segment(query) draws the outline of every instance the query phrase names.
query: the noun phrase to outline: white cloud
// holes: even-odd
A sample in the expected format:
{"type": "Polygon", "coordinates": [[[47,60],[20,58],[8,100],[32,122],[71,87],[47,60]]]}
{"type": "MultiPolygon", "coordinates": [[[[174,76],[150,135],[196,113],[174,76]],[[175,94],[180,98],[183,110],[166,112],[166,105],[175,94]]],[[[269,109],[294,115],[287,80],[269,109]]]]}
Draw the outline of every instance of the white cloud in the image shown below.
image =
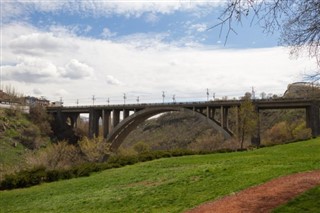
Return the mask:
{"type": "Polygon", "coordinates": [[[14,1],[7,1],[3,3],[4,19],[19,17],[19,15],[27,15],[27,13],[35,10],[41,12],[53,12],[62,11],[75,14],[81,14],[98,16],[121,15],[128,17],[138,17],[145,13],[155,13],[168,14],[177,11],[187,11],[192,12],[193,10],[196,14],[207,13],[210,8],[214,8],[226,2],[225,0],[205,1],[170,1],[164,0],[150,1],[146,0],[138,1],[134,0],[118,1],[101,1],[97,0],[87,1],[79,1],[76,3],[72,0],[65,0],[63,1],[23,1],[18,2],[14,1]]]}
{"type": "Polygon", "coordinates": [[[117,35],[117,33],[109,31],[111,30],[107,28],[104,28],[101,34],[102,37],[104,38],[108,38],[113,37],[117,35]]]}
{"type": "Polygon", "coordinates": [[[122,84],[119,80],[114,77],[110,75],[108,75],[107,74],[106,79],[107,84],[112,85],[121,85],[122,84]]]}
{"type": "Polygon", "coordinates": [[[86,64],[84,63],[82,63],[75,59],[72,59],[66,64],[64,68],[60,68],[60,72],[62,76],[67,78],[74,79],[81,79],[92,76],[94,71],[94,69],[86,64]]]}
{"type": "Polygon", "coordinates": [[[203,23],[201,24],[192,24],[189,28],[190,30],[194,30],[198,32],[203,32],[207,30],[208,28],[209,27],[205,24],[203,23]]]}
{"type": "Polygon", "coordinates": [[[153,24],[157,23],[160,19],[160,17],[154,13],[148,13],[146,16],[146,22],[149,23],[153,23],[153,24]]]}
{"type": "Polygon", "coordinates": [[[34,88],[33,91],[34,94],[37,95],[41,95],[42,93],[42,91],[38,88],[34,88]]]}
{"type": "Polygon", "coordinates": [[[11,40],[10,43],[10,48],[12,48],[14,53],[19,54],[34,55],[38,55],[49,54],[54,52],[58,52],[77,48],[76,46],[72,45],[66,40],[62,38],[56,37],[51,33],[32,33],[30,34],[22,35],[18,37],[11,40]]]}
{"type": "Polygon", "coordinates": [[[4,79],[7,80],[11,80],[23,82],[33,82],[44,83],[50,81],[54,81],[59,76],[57,70],[56,66],[49,61],[37,58],[27,57],[21,57],[16,65],[6,65],[2,67],[4,75],[4,79]]]}
{"type": "Polygon", "coordinates": [[[70,94],[68,93],[70,92],[65,91],[67,90],[62,89],[58,89],[54,94],[54,96],[58,97],[62,97],[70,94]]]}
{"type": "MultiPolygon", "coordinates": [[[[249,49],[238,50],[196,47],[187,47],[165,42],[166,34],[138,34],[115,41],[83,38],[72,35],[56,36],[51,32],[45,33],[28,26],[11,25],[3,28],[4,49],[3,64],[4,83],[10,83],[26,94],[34,92],[34,88],[38,88],[41,82],[41,93],[50,99],[54,100],[58,97],[63,97],[65,103],[74,104],[78,98],[81,104],[91,103],[92,94],[104,102],[109,96],[113,104],[123,101],[122,96],[125,92],[128,97],[127,101],[135,102],[135,98],[140,95],[136,91],[141,92],[141,101],[161,101],[161,92],[165,90],[168,98],[175,94],[178,101],[206,99],[205,89],[208,88],[216,93],[216,97],[227,96],[239,96],[250,90],[254,85],[257,95],[263,91],[267,93],[279,93],[284,92],[288,84],[294,81],[300,80],[300,73],[307,72],[316,66],[311,60],[303,58],[296,60],[290,60],[286,49],[279,48],[249,49]],[[31,57],[6,44],[13,40],[20,38],[19,34],[24,35],[27,41],[33,42],[37,46],[36,50],[40,52],[46,50],[51,45],[50,38],[63,45],[62,41],[67,41],[67,46],[59,45],[50,50],[50,54],[36,54],[31,57]],[[34,35],[46,44],[34,42],[34,35]]],[[[18,47],[26,47],[29,45],[20,41],[18,47]]]]}

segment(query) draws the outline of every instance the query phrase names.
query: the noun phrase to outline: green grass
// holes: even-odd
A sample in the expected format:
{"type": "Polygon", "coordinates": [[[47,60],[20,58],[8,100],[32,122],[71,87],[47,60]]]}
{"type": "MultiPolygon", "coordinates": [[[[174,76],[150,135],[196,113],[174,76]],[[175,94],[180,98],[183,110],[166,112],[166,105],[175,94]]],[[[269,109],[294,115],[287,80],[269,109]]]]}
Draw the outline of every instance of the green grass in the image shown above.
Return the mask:
{"type": "Polygon", "coordinates": [[[207,201],[221,197],[254,185],[260,184],[276,177],[304,171],[320,169],[320,138],[307,141],[244,152],[180,157],[156,160],[116,169],[107,170],[87,177],[43,184],[35,187],[0,192],[0,204],[1,212],[132,212],[181,212],[207,201]]]}
{"type": "Polygon", "coordinates": [[[319,186],[312,189],[292,200],[286,204],[281,206],[277,208],[272,212],[276,213],[295,213],[299,212],[308,213],[313,213],[320,212],[320,186],[319,186]]]}

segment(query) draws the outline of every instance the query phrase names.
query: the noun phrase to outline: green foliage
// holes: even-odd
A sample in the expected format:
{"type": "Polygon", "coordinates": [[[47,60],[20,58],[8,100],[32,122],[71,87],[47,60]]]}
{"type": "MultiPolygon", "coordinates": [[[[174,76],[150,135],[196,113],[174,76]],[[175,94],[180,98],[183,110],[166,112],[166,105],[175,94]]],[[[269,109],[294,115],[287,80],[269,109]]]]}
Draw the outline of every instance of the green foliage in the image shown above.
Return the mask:
{"type": "Polygon", "coordinates": [[[141,141],[137,143],[133,146],[133,148],[137,153],[141,153],[146,152],[150,150],[150,146],[142,141],[141,141]]]}
{"type": "Polygon", "coordinates": [[[85,160],[89,162],[105,162],[110,154],[110,144],[105,142],[103,138],[101,137],[96,137],[92,139],[87,139],[89,138],[85,137],[80,141],[78,142],[81,153],[84,155],[86,159],[85,160]]]}
{"type": "Polygon", "coordinates": [[[80,151],[75,146],[71,145],[70,145],[66,142],[58,142],[60,143],[56,143],[48,145],[47,147],[40,150],[36,152],[32,152],[27,155],[26,156],[26,162],[27,162],[29,166],[34,167],[43,166],[49,170],[58,169],[67,169],[72,167],[78,164],[82,161],[80,155],[80,151]]]}
{"type": "Polygon", "coordinates": [[[258,119],[258,115],[256,112],[253,104],[249,98],[245,98],[243,102],[241,104],[239,110],[238,119],[239,117],[239,133],[240,145],[240,149],[243,149],[243,145],[246,138],[250,137],[250,138],[255,135],[257,129],[258,119]]]}
{"type": "Polygon", "coordinates": [[[267,143],[265,144],[279,144],[287,142],[310,139],[312,137],[311,130],[312,129],[306,128],[306,126],[305,121],[301,120],[296,121],[289,124],[288,122],[284,121],[280,122],[276,124],[270,129],[266,132],[267,143]]]}
{"type": "Polygon", "coordinates": [[[32,122],[38,126],[42,135],[47,136],[51,134],[52,134],[51,126],[50,123],[52,119],[52,117],[47,113],[45,108],[43,106],[39,105],[35,105],[30,108],[30,113],[29,115],[32,122]]]}
{"type": "Polygon", "coordinates": [[[320,186],[318,186],[308,191],[294,199],[288,202],[288,203],[277,208],[272,212],[277,213],[284,213],[282,212],[291,213],[303,212],[306,213],[312,213],[319,212],[320,202],[320,186]]]}
{"type": "Polygon", "coordinates": [[[234,193],[249,187],[263,183],[277,177],[299,172],[320,169],[320,138],[308,141],[276,146],[244,152],[238,152],[209,155],[199,155],[157,160],[105,171],[94,174],[88,177],[55,182],[21,190],[0,191],[0,205],[3,213],[10,212],[120,212],[183,212],[202,203],[234,193]]]}

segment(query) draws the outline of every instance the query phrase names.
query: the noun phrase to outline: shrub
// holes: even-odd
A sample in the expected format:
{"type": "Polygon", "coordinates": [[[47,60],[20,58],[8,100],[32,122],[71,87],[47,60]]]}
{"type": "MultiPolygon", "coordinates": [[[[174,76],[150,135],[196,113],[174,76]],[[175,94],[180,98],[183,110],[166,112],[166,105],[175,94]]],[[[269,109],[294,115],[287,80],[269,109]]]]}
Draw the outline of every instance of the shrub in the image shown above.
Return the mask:
{"type": "Polygon", "coordinates": [[[141,153],[147,152],[150,151],[150,146],[147,144],[141,141],[137,143],[136,143],[133,148],[136,152],[140,154],[141,153]]]}
{"type": "Polygon", "coordinates": [[[110,144],[105,142],[103,138],[101,137],[96,137],[92,139],[87,139],[89,138],[85,137],[80,141],[78,142],[81,152],[85,157],[87,162],[103,162],[107,160],[110,154],[110,144]]]}

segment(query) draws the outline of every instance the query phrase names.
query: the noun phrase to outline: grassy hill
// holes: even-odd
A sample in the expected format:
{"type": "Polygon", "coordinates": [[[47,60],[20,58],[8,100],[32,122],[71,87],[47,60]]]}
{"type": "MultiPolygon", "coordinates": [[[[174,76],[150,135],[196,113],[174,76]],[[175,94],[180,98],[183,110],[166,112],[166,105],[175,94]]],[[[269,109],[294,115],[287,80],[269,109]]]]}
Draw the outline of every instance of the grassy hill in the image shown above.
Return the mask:
{"type": "Polygon", "coordinates": [[[9,173],[24,166],[24,160],[23,156],[26,152],[40,148],[42,146],[44,146],[50,142],[49,137],[43,127],[47,128],[47,122],[41,118],[39,122],[34,119],[40,117],[40,111],[33,111],[29,114],[24,114],[21,110],[15,109],[0,109],[0,174],[0,180],[2,179],[4,173],[9,173]]]}
{"type": "Polygon", "coordinates": [[[107,170],[88,177],[56,182],[24,189],[0,192],[0,200],[1,212],[181,212],[207,201],[218,198],[267,181],[276,177],[298,172],[320,169],[320,138],[312,140],[243,152],[180,157],[156,160],[116,169],[107,170]]]}

